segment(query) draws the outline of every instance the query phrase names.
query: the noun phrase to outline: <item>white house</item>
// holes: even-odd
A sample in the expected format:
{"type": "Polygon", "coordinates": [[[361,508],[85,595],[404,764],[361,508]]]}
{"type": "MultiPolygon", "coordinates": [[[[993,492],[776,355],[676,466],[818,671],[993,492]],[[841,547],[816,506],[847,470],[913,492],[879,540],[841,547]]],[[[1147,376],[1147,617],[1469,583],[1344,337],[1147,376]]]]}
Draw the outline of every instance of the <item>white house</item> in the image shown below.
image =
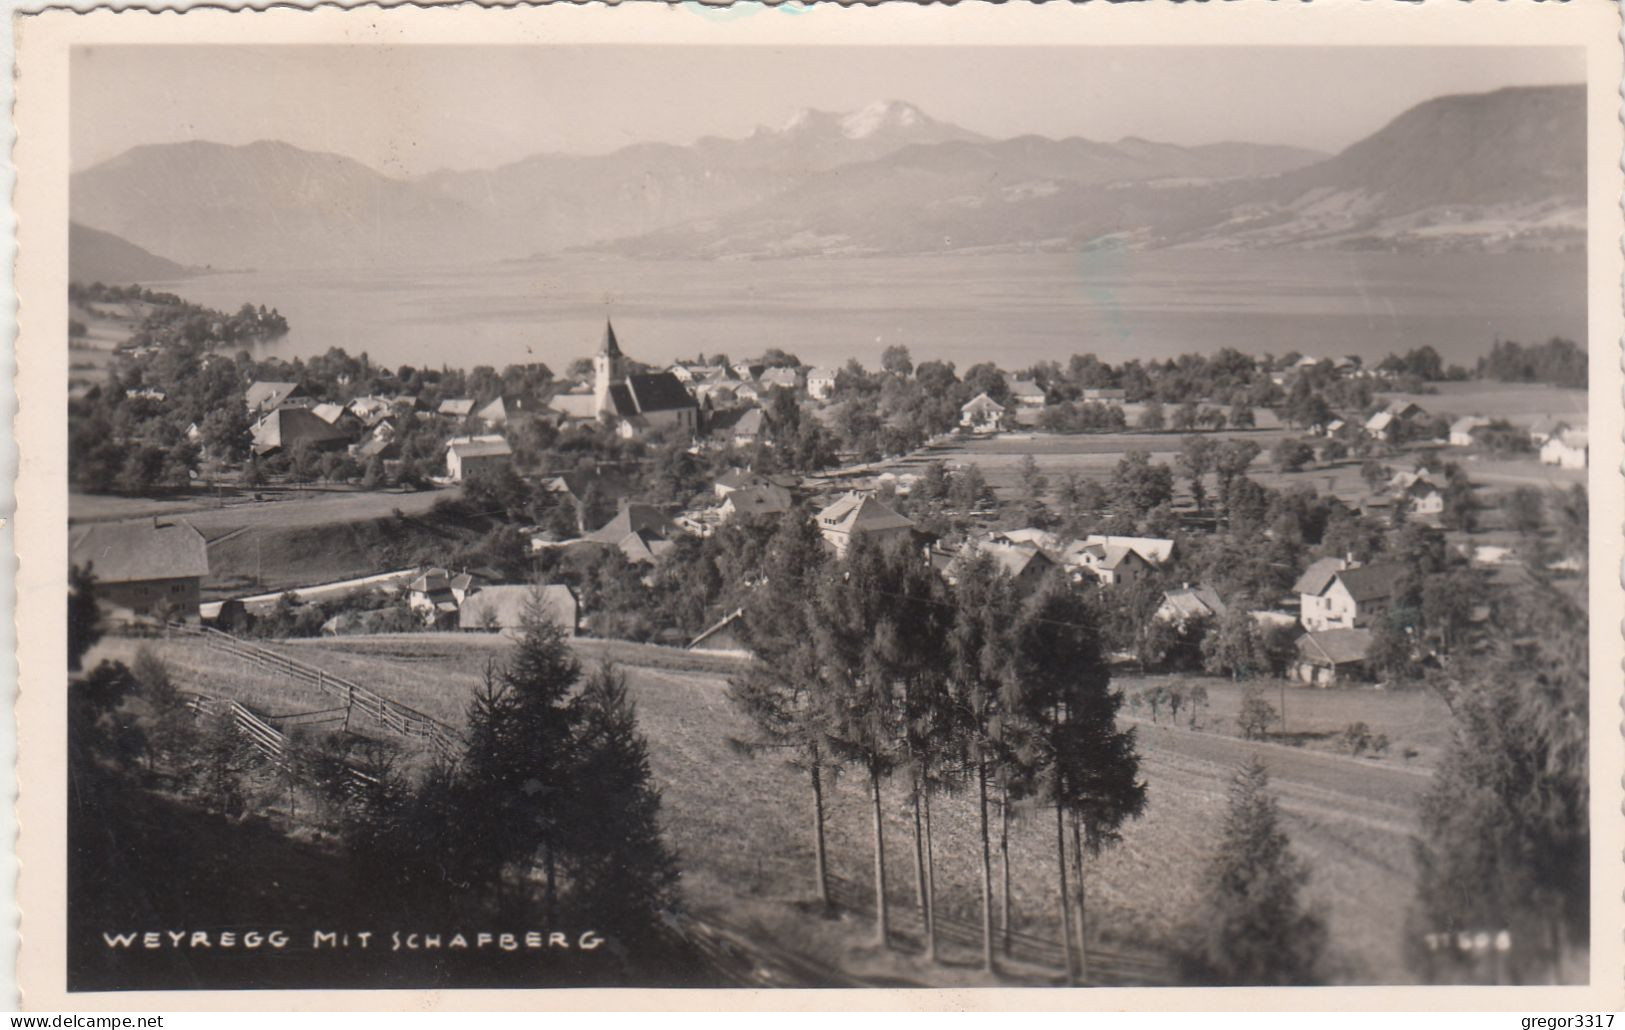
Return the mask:
{"type": "Polygon", "coordinates": [[[1491,420],[1476,415],[1462,417],[1451,424],[1449,431],[1449,444],[1453,447],[1469,447],[1475,443],[1474,432],[1491,424],[1491,420]]]}
{"type": "Polygon", "coordinates": [[[1300,620],[1306,629],[1312,632],[1331,629],[1364,627],[1392,602],[1406,569],[1400,564],[1352,565],[1342,558],[1322,558],[1311,564],[1294,586],[1293,591],[1300,595],[1300,620]]]}
{"type": "Polygon", "coordinates": [[[849,492],[816,514],[816,523],[825,540],[834,550],[839,558],[844,556],[854,538],[864,536],[885,540],[909,536],[916,527],[914,522],[894,511],[873,497],[849,492]]]}
{"type": "Polygon", "coordinates": [[[807,394],[812,398],[818,400],[826,400],[832,395],[835,389],[837,370],[829,367],[816,367],[807,372],[806,383],[807,394]]]}
{"type": "Polygon", "coordinates": [[[1540,452],[1541,463],[1568,469],[1585,469],[1588,463],[1588,436],[1586,431],[1566,429],[1548,439],[1542,446],[1540,452]]]}
{"type": "Polygon", "coordinates": [[[980,434],[997,432],[1002,426],[1006,408],[983,392],[962,406],[960,425],[980,434]]]}
{"type": "Polygon", "coordinates": [[[1008,373],[1005,378],[1009,392],[1010,401],[1013,406],[1020,409],[1041,409],[1047,405],[1047,397],[1044,390],[1034,381],[1019,379],[1008,373]]]}
{"type": "Polygon", "coordinates": [[[446,464],[449,478],[455,482],[462,482],[479,467],[496,467],[508,464],[512,458],[512,450],[507,440],[499,435],[483,435],[471,437],[456,437],[447,442],[446,464]]]}

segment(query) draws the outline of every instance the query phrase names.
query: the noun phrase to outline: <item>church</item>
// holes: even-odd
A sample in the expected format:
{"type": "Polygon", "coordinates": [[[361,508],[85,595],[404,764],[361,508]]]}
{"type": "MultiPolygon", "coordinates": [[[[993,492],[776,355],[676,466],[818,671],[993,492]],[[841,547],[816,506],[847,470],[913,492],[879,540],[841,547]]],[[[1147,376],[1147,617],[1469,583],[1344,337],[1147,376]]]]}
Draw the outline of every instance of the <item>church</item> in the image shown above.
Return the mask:
{"type": "Polygon", "coordinates": [[[627,374],[625,357],[621,351],[612,324],[607,321],[603,343],[594,358],[596,412],[600,420],[612,426],[621,437],[632,439],[652,432],[676,430],[680,435],[694,436],[699,429],[699,405],[680,380],[670,372],[627,374]]]}

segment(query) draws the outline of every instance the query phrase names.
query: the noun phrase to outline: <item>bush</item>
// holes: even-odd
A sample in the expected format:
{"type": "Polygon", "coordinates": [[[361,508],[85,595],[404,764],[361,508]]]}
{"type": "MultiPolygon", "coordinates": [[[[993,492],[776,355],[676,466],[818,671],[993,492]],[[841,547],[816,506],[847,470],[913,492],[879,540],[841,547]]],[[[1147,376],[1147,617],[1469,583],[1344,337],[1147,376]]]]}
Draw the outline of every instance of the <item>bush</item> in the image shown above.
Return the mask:
{"type": "Polygon", "coordinates": [[[1237,717],[1237,724],[1246,739],[1263,739],[1269,726],[1278,720],[1278,712],[1264,697],[1261,688],[1254,687],[1245,690],[1241,707],[1237,717]]]}

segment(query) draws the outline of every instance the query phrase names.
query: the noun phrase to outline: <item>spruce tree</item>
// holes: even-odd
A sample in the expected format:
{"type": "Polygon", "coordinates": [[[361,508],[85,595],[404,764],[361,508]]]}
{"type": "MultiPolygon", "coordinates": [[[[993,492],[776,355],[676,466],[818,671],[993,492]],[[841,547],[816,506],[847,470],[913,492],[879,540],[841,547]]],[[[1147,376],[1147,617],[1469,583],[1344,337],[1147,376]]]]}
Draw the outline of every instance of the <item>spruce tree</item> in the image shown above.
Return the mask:
{"type": "Polygon", "coordinates": [[[1256,756],[1240,768],[1232,780],[1228,810],[1222,833],[1204,876],[1203,897],[1194,932],[1201,977],[1226,985],[1306,985],[1318,982],[1327,933],[1321,916],[1307,907],[1300,896],[1310,872],[1293,851],[1281,825],[1277,800],[1269,791],[1268,771],[1256,756]]]}

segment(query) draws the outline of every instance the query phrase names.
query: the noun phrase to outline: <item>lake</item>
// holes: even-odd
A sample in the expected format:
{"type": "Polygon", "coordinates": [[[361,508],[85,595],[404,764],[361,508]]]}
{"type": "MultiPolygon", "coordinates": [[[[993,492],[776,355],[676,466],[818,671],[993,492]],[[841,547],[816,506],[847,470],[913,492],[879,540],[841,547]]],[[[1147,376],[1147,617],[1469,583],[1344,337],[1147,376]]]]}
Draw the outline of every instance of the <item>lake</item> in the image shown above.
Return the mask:
{"type": "Polygon", "coordinates": [[[1450,361],[1469,365],[1499,337],[1534,342],[1556,335],[1587,342],[1584,254],[1443,254],[1101,250],[1086,253],[821,259],[732,262],[638,261],[591,254],[474,267],[222,273],[151,285],[228,312],[247,302],[279,308],[293,328],[287,336],[256,347],[259,356],[310,356],[337,347],[390,366],[496,366],[541,360],[559,372],[573,359],[595,352],[608,314],[629,357],[654,363],[719,352],[741,359],[778,346],[810,364],[837,364],[854,355],[873,368],[884,346],[906,344],[915,359],[952,360],[960,370],[986,360],[1010,369],[1090,351],[1110,362],[1232,347],[1251,353],[1380,356],[1428,344],[1450,361]]]}

